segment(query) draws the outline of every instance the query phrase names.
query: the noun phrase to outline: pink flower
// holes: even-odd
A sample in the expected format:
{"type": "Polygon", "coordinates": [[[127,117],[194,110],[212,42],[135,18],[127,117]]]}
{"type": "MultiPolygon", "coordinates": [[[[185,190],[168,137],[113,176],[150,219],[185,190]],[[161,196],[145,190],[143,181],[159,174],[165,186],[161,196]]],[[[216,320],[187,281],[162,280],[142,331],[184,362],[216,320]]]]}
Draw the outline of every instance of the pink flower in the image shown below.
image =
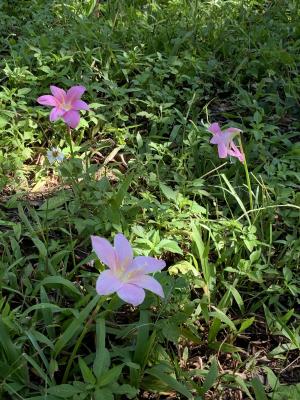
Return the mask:
{"type": "Polygon", "coordinates": [[[222,131],[218,123],[212,123],[208,129],[213,135],[212,139],[209,142],[213,144],[217,144],[218,148],[218,152],[219,158],[225,158],[229,155],[238,158],[240,162],[244,162],[245,158],[244,153],[240,151],[234,143],[233,138],[238,135],[242,132],[240,129],[231,127],[222,131]]]}
{"type": "Polygon", "coordinates": [[[52,95],[48,95],[40,96],[37,100],[38,104],[54,107],[50,113],[50,122],[55,121],[61,117],[70,128],[75,128],[79,125],[80,117],[79,110],[89,110],[88,104],[80,99],[84,92],[85,92],[86,88],[82,86],[74,86],[70,88],[67,92],[55,86],[50,86],[50,88],[52,95]]]}
{"type": "Polygon", "coordinates": [[[142,303],[145,297],[145,289],[149,290],[158,295],[164,297],[162,286],[152,277],[147,274],[162,270],[165,266],[165,262],[152,257],[142,256],[133,257],[133,251],[130,244],[123,234],[118,233],[114,239],[114,247],[104,238],[96,236],[91,237],[93,249],[101,262],[110,268],[102,272],[97,280],[96,286],[96,290],[99,295],[108,295],[117,292],[118,296],[126,302],[136,306],[142,303]]]}

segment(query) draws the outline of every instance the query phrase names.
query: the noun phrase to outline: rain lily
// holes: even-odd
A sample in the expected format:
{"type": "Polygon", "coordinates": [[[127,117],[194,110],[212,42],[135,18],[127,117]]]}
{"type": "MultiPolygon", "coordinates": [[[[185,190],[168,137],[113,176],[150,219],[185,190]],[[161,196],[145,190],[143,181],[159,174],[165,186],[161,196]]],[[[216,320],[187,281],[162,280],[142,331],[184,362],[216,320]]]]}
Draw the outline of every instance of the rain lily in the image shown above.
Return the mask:
{"type": "Polygon", "coordinates": [[[52,122],[62,117],[66,124],[71,128],[75,128],[79,125],[80,117],[79,110],[89,110],[88,104],[80,99],[86,89],[82,86],[73,86],[66,92],[62,89],[55,86],[50,86],[50,88],[52,95],[46,95],[40,96],[37,100],[38,104],[54,107],[50,113],[50,121],[52,122]]]}
{"type": "Polygon", "coordinates": [[[64,158],[64,154],[57,148],[53,148],[47,151],[47,156],[48,160],[52,165],[55,161],[59,162],[62,162],[64,158]]]}
{"type": "Polygon", "coordinates": [[[129,242],[122,233],[118,233],[114,239],[114,247],[104,238],[96,236],[91,236],[93,250],[101,261],[110,268],[101,272],[96,284],[96,290],[99,295],[109,295],[115,292],[122,300],[135,306],[139,305],[144,301],[145,295],[144,289],[149,290],[158,295],[164,297],[163,289],[158,281],[148,274],[162,270],[165,266],[165,262],[152,257],[142,256],[133,257],[133,251],[129,242]]]}
{"type": "Polygon", "coordinates": [[[244,162],[245,158],[244,153],[240,151],[233,141],[234,137],[238,135],[242,132],[240,129],[231,127],[222,131],[218,123],[212,123],[208,129],[213,135],[212,139],[209,142],[213,144],[217,144],[218,148],[218,152],[219,158],[225,158],[229,155],[238,158],[240,162],[244,162]]]}

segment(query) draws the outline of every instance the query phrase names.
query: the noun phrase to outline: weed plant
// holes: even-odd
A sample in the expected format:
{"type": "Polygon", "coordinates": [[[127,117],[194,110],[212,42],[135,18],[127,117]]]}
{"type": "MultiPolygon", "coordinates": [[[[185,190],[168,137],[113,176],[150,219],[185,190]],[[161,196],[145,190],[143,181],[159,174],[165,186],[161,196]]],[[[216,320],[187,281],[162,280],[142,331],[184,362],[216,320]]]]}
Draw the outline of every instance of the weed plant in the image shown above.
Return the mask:
{"type": "Polygon", "coordinates": [[[300,90],[300,7],[299,0],[129,0],[64,0],[2,0],[0,4],[0,188],[0,400],[28,400],[219,399],[296,400],[300,398],[299,333],[300,253],[299,224],[300,217],[299,172],[300,90]],[[111,242],[120,231],[128,238],[136,256],[151,257],[166,261],[165,270],[154,275],[164,291],[164,299],[148,291],[139,308],[125,303],[116,295],[102,296],[96,293],[96,281],[105,268],[103,255],[92,251],[91,236],[99,236],[111,242]],[[49,109],[38,104],[37,98],[49,92],[50,84],[67,89],[75,85],[84,85],[89,110],[81,114],[80,124],[68,134],[64,120],[49,122],[49,109]],[[219,122],[223,129],[234,127],[241,130],[241,142],[247,161],[245,165],[236,158],[219,159],[217,150],[210,142],[212,135],[208,129],[212,122],[219,122]]]}

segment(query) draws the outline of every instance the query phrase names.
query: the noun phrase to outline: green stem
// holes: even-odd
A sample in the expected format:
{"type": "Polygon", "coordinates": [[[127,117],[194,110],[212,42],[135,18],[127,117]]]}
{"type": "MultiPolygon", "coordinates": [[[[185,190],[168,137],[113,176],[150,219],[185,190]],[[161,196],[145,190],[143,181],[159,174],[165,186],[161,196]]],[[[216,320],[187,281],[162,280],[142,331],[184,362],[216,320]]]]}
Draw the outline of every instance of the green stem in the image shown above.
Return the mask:
{"type": "Polygon", "coordinates": [[[67,367],[66,367],[62,381],[63,384],[67,382],[70,370],[79,348],[84,338],[88,332],[92,323],[102,304],[106,299],[106,297],[103,297],[98,304],[94,310],[91,316],[88,321],[87,321],[83,330],[74,347],[71,355],[68,361],[67,367]]]}
{"type": "MultiPolygon", "coordinates": [[[[247,185],[248,189],[249,197],[250,209],[253,210],[253,199],[251,183],[250,177],[248,169],[246,157],[243,163],[245,171],[247,185]]],[[[242,142],[240,136],[238,136],[239,145],[242,153],[245,155],[243,148],[242,142]]]]}
{"type": "Polygon", "coordinates": [[[66,140],[70,148],[71,158],[74,158],[74,152],[72,142],[71,130],[69,126],[67,124],[67,129],[66,140]]]}

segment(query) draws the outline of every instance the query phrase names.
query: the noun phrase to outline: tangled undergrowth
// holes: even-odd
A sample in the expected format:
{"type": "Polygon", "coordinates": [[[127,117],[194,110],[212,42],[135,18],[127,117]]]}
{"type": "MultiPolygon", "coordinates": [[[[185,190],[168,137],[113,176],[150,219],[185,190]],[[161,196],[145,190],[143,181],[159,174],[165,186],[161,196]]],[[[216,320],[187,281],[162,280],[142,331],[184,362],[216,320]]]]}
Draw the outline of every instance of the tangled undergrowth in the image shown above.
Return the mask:
{"type": "Polygon", "coordinates": [[[299,52],[300,12],[299,1],[213,0],[159,0],[105,1],[51,0],[13,1],[3,0],[0,5],[1,81],[0,94],[0,319],[0,399],[27,400],[217,399],[298,400],[300,396],[299,269],[300,248],[299,143],[300,114],[299,99],[299,52]],[[116,255],[105,240],[92,250],[91,237],[99,236],[111,243],[120,231],[130,242],[137,260],[152,260],[141,276],[131,275],[132,255],[125,241],[116,255]],[[49,111],[37,99],[49,92],[49,85],[66,89],[76,86],[87,88],[79,97],[64,102],[57,91],[57,109],[49,122],[49,111]],[[139,297],[124,291],[129,283],[138,287],[139,297]],[[152,278],[154,262],[166,267],[152,278]],[[143,288],[147,289],[145,300],[141,301],[143,288]],[[105,265],[114,273],[109,277],[105,265]]]}

